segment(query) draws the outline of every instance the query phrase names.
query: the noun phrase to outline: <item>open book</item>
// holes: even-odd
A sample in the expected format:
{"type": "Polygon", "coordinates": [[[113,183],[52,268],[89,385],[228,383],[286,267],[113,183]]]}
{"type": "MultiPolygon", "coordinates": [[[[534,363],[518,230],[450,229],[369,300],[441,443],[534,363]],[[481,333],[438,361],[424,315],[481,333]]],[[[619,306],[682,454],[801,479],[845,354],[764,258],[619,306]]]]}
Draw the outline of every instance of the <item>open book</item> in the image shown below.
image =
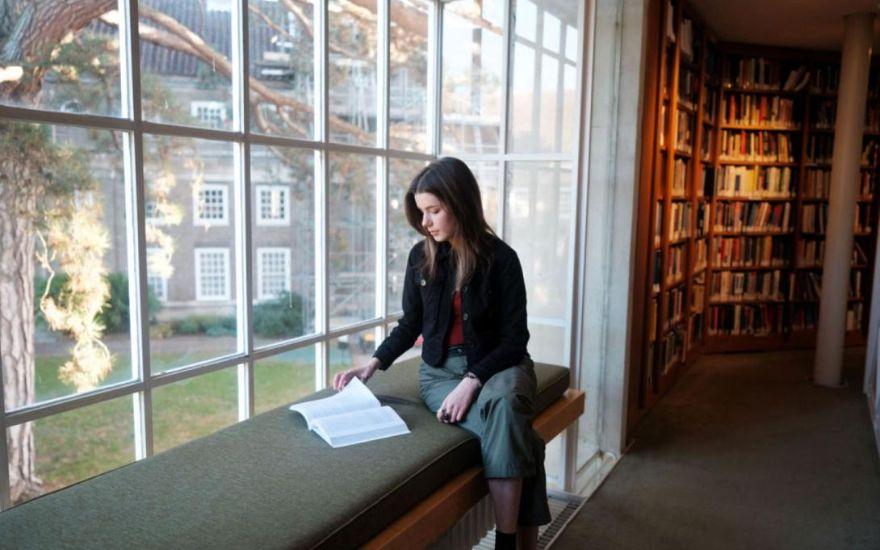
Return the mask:
{"type": "Polygon", "coordinates": [[[309,429],[314,431],[334,448],[342,447],[409,433],[409,429],[397,413],[390,406],[382,406],[379,401],[360,379],[354,377],[343,390],[327,398],[295,404],[289,407],[293,411],[300,413],[305,419],[309,429]]]}

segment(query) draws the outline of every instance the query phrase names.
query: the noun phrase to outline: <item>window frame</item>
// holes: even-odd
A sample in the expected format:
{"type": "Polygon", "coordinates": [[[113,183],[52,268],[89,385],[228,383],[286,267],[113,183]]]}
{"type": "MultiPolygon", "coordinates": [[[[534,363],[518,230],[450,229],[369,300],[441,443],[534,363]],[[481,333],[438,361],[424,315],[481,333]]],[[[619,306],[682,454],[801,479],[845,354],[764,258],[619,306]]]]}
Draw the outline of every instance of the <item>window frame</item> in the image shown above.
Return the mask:
{"type": "Polygon", "coordinates": [[[256,203],[254,207],[256,214],[256,225],[269,227],[274,226],[290,226],[290,218],[291,206],[290,199],[291,195],[289,186],[281,184],[260,184],[255,186],[255,199],[256,203]],[[271,203],[274,198],[274,191],[280,191],[283,198],[283,203],[282,216],[280,219],[270,218],[264,218],[262,210],[262,193],[269,192],[270,196],[270,210],[271,208],[271,203]]]}
{"type": "Polygon", "coordinates": [[[193,227],[220,227],[229,225],[229,186],[225,183],[203,183],[196,193],[193,193],[193,227]],[[220,209],[222,214],[222,218],[204,218],[205,209],[203,203],[203,197],[208,198],[206,193],[220,191],[221,201],[220,209]]]}
{"type": "MultiPolygon", "coordinates": [[[[118,0],[121,110],[114,116],[43,110],[39,108],[0,105],[0,117],[8,120],[115,130],[123,135],[125,190],[125,218],[132,313],[131,326],[133,379],[111,386],[7,411],[0,390],[0,434],[8,428],[131,394],[134,404],[135,461],[153,455],[152,391],[162,386],[230,367],[238,369],[238,417],[241,421],[254,415],[254,364],[262,359],[312,345],[315,349],[315,390],[320,390],[328,385],[329,346],[339,338],[375,328],[377,341],[383,339],[402,313],[387,306],[388,188],[389,167],[391,158],[430,161],[442,155],[442,88],[441,59],[445,0],[430,0],[427,21],[426,152],[417,152],[389,147],[390,43],[391,0],[379,0],[376,4],[377,34],[376,145],[357,145],[332,141],[329,110],[329,0],[315,0],[313,13],[314,43],[314,131],[310,140],[263,134],[250,129],[249,15],[246,0],[232,0],[231,25],[232,106],[230,130],[144,120],[142,108],[138,0],[118,0]],[[153,374],[150,363],[146,225],[158,221],[145,216],[144,140],[149,134],[219,141],[234,147],[234,178],[232,184],[210,184],[224,187],[224,225],[233,227],[235,248],[193,247],[195,259],[199,250],[223,250],[226,270],[226,301],[234,294],[239,345],[237,353],[153,374]],[[252,145],[278,146],[310,150],[314,153],[315,218],[315,332],[263,346],[255,346],[252,323],[255,292],[256,249],[252,246],[254,210],[251,193],[250,150],[252,145]],[[352,153],[376,157],[375,315],[370,319],[331,329],[328,318],[329,274],[328,227],[328,184],[329,154],[352,153]],[[235,255],[235,266],[228,260],[235,255]]],[[[498,162],[499,234],[503,236],[506,202],[507,163],[516,160],[559,160],[560,154],[509,153],[510,56],[512,47],[512,0],[504,1],[502,95],[500,153],[488,155],[458,154],[464,160],[498,162]]],[[[576,113],[580,116],[584,67],[584,33],[588,31],[586,0],[580,0],[578,11],[578,43],[576,113]]],[[[7,439],[0,436],[0,511],[10,508],[7,439]]],[[[562,160],[572,160],[573,172],[580,175],[582,159],[579,152],[585,139],[582,132],[573,138],[573,151],[562,160]]],[[[577,323],[577,307],[573,299],[571,324],[577,323]]],[[[573,287],[574,268],[569,275],[569,288],[573,287]]],[[[290,220],[290,191],[286,206],[290,220]]],[[[578,213],[578,201],[573,201],[572,209],[578,213]]],[[[567,348],[571,346],[571,334],[567,335],[567,348]]],[[[204,225],[222,225],[213,220],[204,225]]],[[[572,352],[572,367],[577,364],[572,352]]],[[[199,273],[195,282],[201,286],[199,273]]]]}
{"type": "Polygon", "coordinates": [[[271,254],[283,254],[284,269],[283,280],[284,291],[290,292],[291,288],[292,267],[291,266],[291,249],[288,247],[260,247],[256,248],[257,256],[256,266],[257,270],[257,299],[260,301],[265,301],[277,298],[277,294],[268,294],[264,293],[264,286],[266,275],[264,262],[266,257],[271,254]]]}
{"type": "Polygon", "coordinates": [[[223,247],[203,247],[195,246],[194,251],[195,300],[199,302],[227,302],[231,300],[232,294],[230,255],[229,248],[223,247]],[[223,294],[219,295],[205,294],[204,281],[202,280],[205,275],[204,270],[205,256],[211,254],[218,254],[222,256],[222,262],[224,290],[223,294]]]}

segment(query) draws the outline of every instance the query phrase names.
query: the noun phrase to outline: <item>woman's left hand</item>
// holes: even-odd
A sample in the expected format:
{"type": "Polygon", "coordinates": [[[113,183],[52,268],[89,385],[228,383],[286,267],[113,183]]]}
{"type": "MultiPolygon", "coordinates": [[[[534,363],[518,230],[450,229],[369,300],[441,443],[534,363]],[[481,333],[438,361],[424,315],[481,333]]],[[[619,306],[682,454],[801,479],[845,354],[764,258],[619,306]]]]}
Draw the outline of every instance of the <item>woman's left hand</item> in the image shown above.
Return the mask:
{"type": "Polygon", "coordinates": [[[463,378],[456,388],[448,394],[437,412],[437,417],[440,422],[449,423],[457,423],[464,419],[478,392],[480,387],[477,381],[471,378],[463,378]]]}

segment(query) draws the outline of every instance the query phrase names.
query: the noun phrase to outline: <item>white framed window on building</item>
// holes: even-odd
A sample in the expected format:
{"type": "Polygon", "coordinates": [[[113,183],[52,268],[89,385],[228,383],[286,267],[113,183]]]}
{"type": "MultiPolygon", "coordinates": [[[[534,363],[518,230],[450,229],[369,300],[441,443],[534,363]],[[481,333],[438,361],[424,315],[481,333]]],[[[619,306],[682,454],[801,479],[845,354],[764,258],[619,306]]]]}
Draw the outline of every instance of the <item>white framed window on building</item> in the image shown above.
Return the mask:
{"type": "Polygon", "coordinates": [[[230,257],[228,248],[195,248],[195,275],[196,301],[226,301],[231,299],[230,285],[230,257]]]}
{"type": "Polygon", "coordinates": [[[223,128],[227,119],[226,106],[224,102],[216,101],[207,101],[200,100],[196,101],[192,101],[190,105],[190,115],[198,121],[214,128],[223,128]]]}
{"type": "Polygon", "coordinates": [[[256,211],[256,221],[258,225],[266,226],[279,225],[289,225],[290,221],[290,190],[287,186],[279,185],[258,185],[256,188],[257,206],[256,211]]]}
{"type": "Polygon", "coordinates": [[[168,298],[168,278],[158,274],[164,271],[160,268],[160,264],[163,260],[164,255],[159,247],[147,247],[147,260],[148,264],[147,285],[157,299],[161,302],[167,302],[168,298]]]}
{"type": "Polygon", "coordinates": [[[259,300],[270,300],[276,298],[281,292],[290,292],[291,268],[291,252],[289,248],[281,247],[257,248],[257,292],[259,300]]]}
{"type": "Polygon", "coordinates": [[[194,217],[194,225],[199,226],[207,226],[228,225],[228,186],[225,184],[203,184],[194,195],[194,203],[193,207],[194,217]]]}

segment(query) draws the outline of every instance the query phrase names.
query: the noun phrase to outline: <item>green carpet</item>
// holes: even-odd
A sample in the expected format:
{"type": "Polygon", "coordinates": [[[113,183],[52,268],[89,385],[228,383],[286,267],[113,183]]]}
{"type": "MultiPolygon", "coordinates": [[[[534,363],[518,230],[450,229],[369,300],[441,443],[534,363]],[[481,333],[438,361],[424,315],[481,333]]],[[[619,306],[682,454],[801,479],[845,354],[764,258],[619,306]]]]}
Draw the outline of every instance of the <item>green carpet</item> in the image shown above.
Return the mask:
{"type": "Polygon", "coordinates": [[[845,362],[846,389],[828,389],[811,385],[812,351],[711,355],[701,357],[636,429],[633,446],[560,537],[553,549],[839,549],[880,549],[880,465],[862,387],[864,348],[847,350],[845,362]]]}

